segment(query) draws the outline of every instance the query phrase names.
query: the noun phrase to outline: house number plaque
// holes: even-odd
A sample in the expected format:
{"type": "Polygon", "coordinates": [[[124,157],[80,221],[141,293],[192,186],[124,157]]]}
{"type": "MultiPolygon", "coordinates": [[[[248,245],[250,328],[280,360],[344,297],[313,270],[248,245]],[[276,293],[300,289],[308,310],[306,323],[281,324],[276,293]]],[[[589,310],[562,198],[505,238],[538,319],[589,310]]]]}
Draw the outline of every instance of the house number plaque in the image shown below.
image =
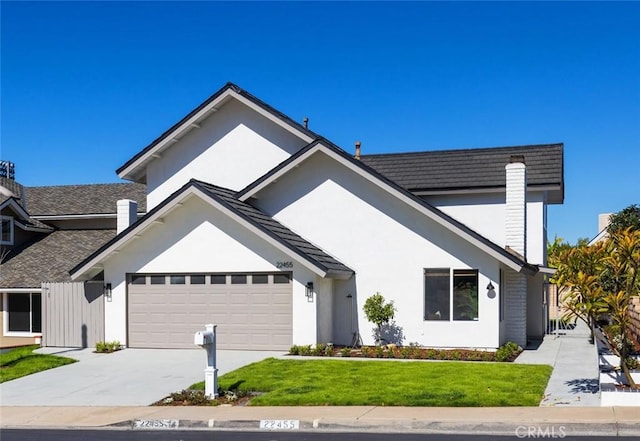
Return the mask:
{"type": "Polygon", "coordinates": [[[278,261],[280,262],[276,262],[276,268],[281,269],[289,269],[293,268],[293,262],[289,261],[278,261]]]}

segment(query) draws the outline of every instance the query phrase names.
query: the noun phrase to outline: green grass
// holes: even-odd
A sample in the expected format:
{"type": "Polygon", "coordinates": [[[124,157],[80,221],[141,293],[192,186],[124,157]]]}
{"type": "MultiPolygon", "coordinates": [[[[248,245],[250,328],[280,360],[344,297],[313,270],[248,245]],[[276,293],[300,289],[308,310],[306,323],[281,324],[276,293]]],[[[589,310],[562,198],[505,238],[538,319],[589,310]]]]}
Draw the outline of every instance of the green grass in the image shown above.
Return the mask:
{"type": "MultiPolygon", "coordinates": [[[[538,406],[552,371],[551,366],[477,362],[388,362],[336,360],[283,360],[270,358],[263,361],[249,365],[220,377],[218,386],[223,389],[265,393],[252,399],[251,405],[264,406],[345,405],[407,406],[464,406],[471,407],[494,406],[538,406]]],[[[204,382],[193,384],[191,388],[204,389],[204,382]]]]}
{"type": "Polygon", "coordinates": [[[73,363],[78,361],[70,358],[51,355],[35,354],[32,352],[40,346],[32,345],[14,349],[0,355],[0,383],[8,381],[45,370],[73,363]]]}

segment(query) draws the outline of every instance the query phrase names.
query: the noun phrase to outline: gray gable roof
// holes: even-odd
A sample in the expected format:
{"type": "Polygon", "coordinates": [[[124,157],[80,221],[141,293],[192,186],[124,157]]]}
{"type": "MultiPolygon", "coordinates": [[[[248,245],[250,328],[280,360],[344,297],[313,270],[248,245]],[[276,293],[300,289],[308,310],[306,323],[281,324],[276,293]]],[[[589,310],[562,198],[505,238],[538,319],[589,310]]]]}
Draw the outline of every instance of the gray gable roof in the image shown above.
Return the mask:
{"type": "Polygon", "coordinates": [[[1,266],[0,275],[0,288],[40,288],[42,282],[70,282],[69,269],[78,263],[103,244],[115,236],[115,230],[58,230],[46,235],[42,235],[38,239],[11,251],[6,257],[1,266]]]}
{"type": "Polygon", "coordinates": [[[56,215],[72,215],[116,213],[116,202],[120,199],[132,199],[138,203],[138,212],[146,212],[146,188],[144,184],[130,183],[114,183],[107,184],[69,185],[59,186],[25,187],[26,199],[25,209],[33,216],[56,215]]]}
{"type": "Polygon", "coordinates": [[[150,211],[146,215],[84,259],[69,271],[74,279],[82,276],[83,267],[95,264],[94,260],[99,259],[101,254],[128,236],[143,224],[153,218],[160,211],[169,206],[192,187],[199,190],[204,194],[249,223],[296,254],[311,262],[328,276],[343,277],[349,277],[354,274],[354,271],[306,240],[256,208],[237,199],[237,193],[232,190],[219,187],[198,180],[192,179],[150,211]]]}
{"type": "Polygon", "coordinates": [[[414,193],[477,189],[504,188],[506,179],[505,166],[512,155],[523,155],[526,160],[528,187],[551,188],[557,192],[551,202],[562,202],[564,194],[563,161],[563,143],[550,144],[454,150],[430,151],[407,153],[361,155],[362,162],[402,187],[414,193]]]}
{"type": "Polygon", "coordinates": [[[328,273],[338,273],[353,274],[353,270],[348,267],[278,222],[274,219],[253,206],[236,198],[237,192],[212,185],[200,181],[192,180],[195,185],[216,199],[241,216],[246,219],[289,248],[309,258],[328,273]]]}

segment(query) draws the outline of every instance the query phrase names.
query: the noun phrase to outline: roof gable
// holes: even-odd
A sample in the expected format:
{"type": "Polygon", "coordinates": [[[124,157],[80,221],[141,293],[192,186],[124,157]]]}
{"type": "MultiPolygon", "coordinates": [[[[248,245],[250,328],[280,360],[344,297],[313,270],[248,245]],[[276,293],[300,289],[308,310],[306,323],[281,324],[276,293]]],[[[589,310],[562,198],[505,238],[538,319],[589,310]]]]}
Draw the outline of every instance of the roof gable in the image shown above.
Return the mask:
{"type": "Polygon", "coordinates": [[[513,254],[446,214],[361,162],[325,139],[317,139],[262,177],[238,193],[237,198],[242,201],[246,201],[294,168],[301,165],[308,158],[316,153],[321,152],[341,163],[349,169],[375,184],[382,190],[387,192],[411,206],[428,217],[476,246],[514,270],[530,273],[538,272],[538,267],[529,264],[520,257],[513,254]]]}
{"type": "Polygon", "coordinates": [[[4,200],[0,205],[0,210],[10,209],[19,219],[14,219],[14,223],[24,230],[44,232],[53,231],[53,228],[30,216],[19,202],[13,197],[4,200]]]}
{"type": "Polygon", "coordinates": [[[337,260],[254,207],[237,199],[234,191],[215,186],[196,180],[192,180],[152,210],[148,214],[98,250],[70,271],[72,279],[77,279],[86,274],[97,272],[96,265],[116,252],[130,240],[143,233],[146,228],[159,221],[172,210],[178,207],[185,198],[196,195],[261,237],[274,246],[291,255],[295,255],[303,263],[313,271],[323,277],[348,278],[353,275],[353,271],[337,260]]]}
{"type": "Polygon", "coordinates": [[[121,178],[144,183],[146,164],[151,161],[164,150],[168,148],[183,137],[191,130],[199,128],[199,123],[221,108],[229,99],[235,99],[307,142],[317,138],[316,134],[239,87],[229,82],[161,135],[117,170],[115,171],[121,178]]]}

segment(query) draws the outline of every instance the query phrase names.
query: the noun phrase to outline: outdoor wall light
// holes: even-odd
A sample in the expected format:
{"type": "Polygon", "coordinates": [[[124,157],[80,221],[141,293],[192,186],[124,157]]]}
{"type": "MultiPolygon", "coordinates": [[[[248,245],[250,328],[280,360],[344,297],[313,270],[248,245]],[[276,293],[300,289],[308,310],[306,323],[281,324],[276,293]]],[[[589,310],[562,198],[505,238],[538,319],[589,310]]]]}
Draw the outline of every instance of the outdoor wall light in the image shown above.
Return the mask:
{"type": "Polygon", "coordinates": [[[111,301],[112,299],[112,287],[111,283],[106,283],[104,286],[103,292],[107,301],[111,301]]]}
{"type": "Polygon", "coordinates": [[[307,298],[309,301],[312,300],[313,296],[313,289],[314,287],[313,282],[308,282],[305,287],[305,294],[307,298]]]}
{"type": "Polygon", "coordinates": [[[495,288],[490,280],[489,284],[488,284],[486,289],[489,291],[493,291],[495,288]]]}

